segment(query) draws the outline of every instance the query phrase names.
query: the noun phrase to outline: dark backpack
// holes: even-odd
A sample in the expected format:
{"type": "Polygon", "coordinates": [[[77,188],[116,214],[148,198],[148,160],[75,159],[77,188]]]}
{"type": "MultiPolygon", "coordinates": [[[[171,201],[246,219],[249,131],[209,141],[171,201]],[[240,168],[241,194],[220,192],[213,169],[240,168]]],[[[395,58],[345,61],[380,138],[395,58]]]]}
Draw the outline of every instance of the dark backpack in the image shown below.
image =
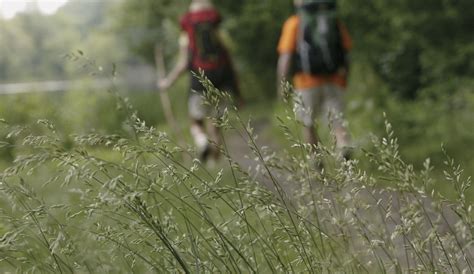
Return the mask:
{"type": "Polygon", "coordinates": [[[218,36],[218,26],[219,20],[214,13],[209,13],[209,19],[204,16],[193,22],[193,45],[191,49],[191,65],[193,69],[199,68],[205,70],[213,70],[222,67],[227,61],[227,54],[218,36]]]}
{"type": "Polygon", "coordinates": [[[298,35],[297,47],[296,70],[302,72],[310,74],[334,74],[338,69],[344,65],[345,54],[342,43],[342,39],[337,17],[335,7],[331,7],[321,10],[319,4],[307,4],[300,7],[298,13],[300,20],[300,27],[298,35]]]}

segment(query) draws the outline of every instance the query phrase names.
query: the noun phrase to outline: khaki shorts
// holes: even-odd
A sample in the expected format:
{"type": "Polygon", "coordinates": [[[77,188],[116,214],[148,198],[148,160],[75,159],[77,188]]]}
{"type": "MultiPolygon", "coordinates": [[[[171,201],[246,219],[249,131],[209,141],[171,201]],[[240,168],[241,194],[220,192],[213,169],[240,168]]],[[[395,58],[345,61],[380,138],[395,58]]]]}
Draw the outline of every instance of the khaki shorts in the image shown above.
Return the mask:
{"type": "Polygon", "coordinates": [[[217,110],[213,107],[208,104],[206,104],[205,100],[204,95],[194,92],[189,95],[188,104],[188,110],[190,118],[194,120],[203,120],[208,117],[216,118],[221,117],[224,113],[225,109],[230,105],[226,102],[221,101],[217,110]]]}
{"type": "Polygon", "coordinates": [[[314,125],[315,117],[324,114],[323,118],[325,118],[332,122],[334,127],[338,127],[343,125],[342,112],[343,114],[343,101],[342,99],[344,90],[337,85],[329,84],[315,88],[307,89],[299,89],[295,90],[294,104],[294,110],[297,120],[303,123],[305,127],[310,127],[314,125]]]}

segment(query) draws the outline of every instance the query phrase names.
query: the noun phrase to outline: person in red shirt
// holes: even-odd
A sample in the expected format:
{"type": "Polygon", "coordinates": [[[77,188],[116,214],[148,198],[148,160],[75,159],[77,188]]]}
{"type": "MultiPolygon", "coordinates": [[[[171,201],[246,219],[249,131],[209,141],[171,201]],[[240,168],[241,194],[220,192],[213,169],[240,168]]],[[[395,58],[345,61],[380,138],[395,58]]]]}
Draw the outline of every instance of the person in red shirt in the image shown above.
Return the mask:
{"type": "MultiPolygon", "coordinates": [[[[349,65],[348,60],[348,53],[352,47],[352,41],[346,28],[342,22],[335,17],[335,0],[295,0],[294,5],[298,12],[286,20],[284,24],[278,46],[279,59],[277,69],[278,86],[287,78],[293,63],[298,63],[293,75],[293,82],[295,93],[295,110],[296,118],[305,125],[303,132],[307,143],[315,145],[320,141],[316,132],[314,121],[316,115],[324,110],[331,119],[338,147],[344,156],[348,157],[349,136],[341,118],[343,107],[342,99],[346,85],[349,65]],[[329,18],[334,18],[334,32],[338,36],[332,40],[337,41],[329,45],[333,47],[340,47],[339,54],[337,49],[329,49],[328,52],[335,52],[334,56],[341,58],[332,58],[341,61],[333,62],[332,68],[320,64],[325,57],[322,50],[307,51],[302,44],[314,41],[307,38],[309,34],[304,27],[302,21],[314,22],[314,31],[323,37],[328,37],[331,26],[329,18]],[[311,62],[322,68],[304,69],[305,62],[308,68],[311,62]],[[302,51],[310,53],[305,56],[302,51]]],[[[281,86],[278,90],[281,94],[281,86]]]]}
{"type": "MultiPolygon", "coordinates": [[[[236,77],[230,57],[219,36],[218,29],[221,22],[221,16],[209,0],[192,0],[188,11],[184,14],[180,20],[180,24],[182,31],[179,40],[179,53],[178,62],[168,76],[163,79],[159,80],[157,84],[160,90],[165,90],[173,84],[182,73],[189,71],[191,80],[188,101],[188,109],[189,115],[192,121],[191,129],[191,133],[196,144],[201,160],[207,161],[210,156],[219,157],[218,149],[214,149],[210,144],[206,131],[205,118],[210,115],[213,116],[221,116],[225,106],[220,107],[218,113],[212,113],[211,107],[205,104],[203,96],[205,88],[197,78],[192,76],[193,73],[200,74],[200,71],[204,71],[205,76],[210,80],[215,87],[222,91],[229,92],[237,97],[236,99],[240,102],[241,98],[236,77]]],[[[209,125],[210,133],[214,142],[220,144],[220,137],[219,129],[213,125],[209,125]]]]}

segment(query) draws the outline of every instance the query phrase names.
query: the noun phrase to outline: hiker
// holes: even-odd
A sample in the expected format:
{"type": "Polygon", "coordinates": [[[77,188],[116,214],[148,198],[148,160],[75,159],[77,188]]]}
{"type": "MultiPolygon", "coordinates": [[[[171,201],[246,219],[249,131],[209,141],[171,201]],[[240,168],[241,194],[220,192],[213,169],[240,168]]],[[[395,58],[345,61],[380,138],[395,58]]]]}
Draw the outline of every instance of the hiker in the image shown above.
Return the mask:
{"type": "MultiPolygon", "coordinates": [[[[189,70],[191,80],[188,101],[188,109],[191,120],[191,134],[196,145],[200,160],[206,161],[211,157],[216,160],[219,156],[219,150],[211,146],[206,130],[205,118],[210,115],[217,117],[222,114],[224,106],[216,113],[211,113],[211,107],[205,104],[203,96],[205,88],[196,77],[191,76],[193,73],[200,74],[200,70],[204,71],[205,75],[218,90],[229,92],[235,96],[237,101],[241,102],[241,98],[237,83],[236,76],[231,61],[230,57],[219,36],[218,29],[221,22],[221,16],[209,0],[192,0],[188,12],[183,15],[180,21],[182,31],[179,38],[179,55],[177,63],[174,68],[167,77],[158,81],[157,85],[161,91],[165,90],[173,84],[180,75],[189,70]]],[[[221,142],[219,129],[211,123],[208,123],[209,132],[212,140],[219,146],[221,142]]]]}
{"type": "Polygon", "coordinates": [[[349,61],[348,54],[352,46],[352,41],[345,26],[337,17],[335,0],[293,0],[297,12],[284,23],[278,47],[279,58],[277,67],[278,89],[281,96],[282,89],[281,84],[292,71],[295,94],[295,112],[297,120],[304,125],[303,132],[305,140],[312,145],[316,145],[320,142],[314,123],[314,118],[323,111],[331,120],[335,135],[337,148],[344,157],[349,157],[349,136],[343,124],[342,116],[343,106],[342,99],[346,85],[349,68],[349,61]]]}

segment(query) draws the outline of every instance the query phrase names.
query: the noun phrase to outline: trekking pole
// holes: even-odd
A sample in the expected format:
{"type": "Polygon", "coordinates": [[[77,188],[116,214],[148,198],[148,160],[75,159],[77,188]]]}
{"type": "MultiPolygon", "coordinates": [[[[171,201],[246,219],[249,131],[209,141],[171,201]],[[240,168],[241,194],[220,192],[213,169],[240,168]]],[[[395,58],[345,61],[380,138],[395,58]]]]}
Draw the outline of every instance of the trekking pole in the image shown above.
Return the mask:
{"type": "MultiPolygon", "coordinates": [[[[171,103],[168,94],[165,90],[160,90],[159,92],[162,106],[166,121],[171,127],[174,134],[178,139],[178,143],[180,146],[185,144],[180,134],[180,130],[178,126],[171,107],[171,103]]],[[[164,58],[161,46],[157,44],[155,47],[155,58],[156,72],[158,80],[164,79],[166,73],[165,68],[164,58]]]]}

